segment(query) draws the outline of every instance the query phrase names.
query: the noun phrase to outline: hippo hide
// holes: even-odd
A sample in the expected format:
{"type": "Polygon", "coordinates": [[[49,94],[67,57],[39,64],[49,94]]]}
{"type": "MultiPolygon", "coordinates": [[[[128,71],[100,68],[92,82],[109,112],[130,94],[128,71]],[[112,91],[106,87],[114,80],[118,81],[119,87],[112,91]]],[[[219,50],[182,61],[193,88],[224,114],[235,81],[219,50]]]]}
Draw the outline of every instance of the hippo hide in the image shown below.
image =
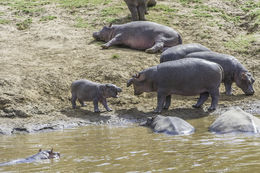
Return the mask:
{"type": "Polygon", "coordinates": [[[148,119],[146,125],[152,128],[154,132],[159,133],[164,133],[172,135],[187,135],[191,134],[195,131],[194,127],[187,122],[177,117],[165,117],[160,115],[156,115],[158,116],[155,116],[150,119],[148,119]]]}
{"type": "Polygon", "coordinates": [[[245,112],[241,109],[238,107],[234,108],[232,108],[228,111],[219,116],[215,121],[210,127],[210,131],[218,133],[226,133],[239,132],[260,133],[260,119],[250,114],[245,112]]]}

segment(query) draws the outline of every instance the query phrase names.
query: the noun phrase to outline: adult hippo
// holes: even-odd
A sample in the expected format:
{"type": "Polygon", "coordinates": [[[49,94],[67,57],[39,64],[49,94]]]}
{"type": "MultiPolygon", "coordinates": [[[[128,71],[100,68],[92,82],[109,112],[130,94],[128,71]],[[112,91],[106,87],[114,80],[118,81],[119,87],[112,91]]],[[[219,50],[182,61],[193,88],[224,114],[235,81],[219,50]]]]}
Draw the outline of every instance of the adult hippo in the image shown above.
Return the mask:
{"type": "Polygon", "coordinates": [[[157,115],[153,117],[147,119],[146,123],[142,125],[150,127],[154,132],[159,133],[164,133],[172,135],[188,135],[194,133],[195,129],[194,127],[187,122],[180,118],[176,117],[166,117],[159,115],[157,115]]]}
{"type": "Polygon", "coordinates": [[[219,53],[210,51],[199,51],[201,52],[197,52],[191,53],[184,57],[182,56],[167,56],[167,58],[163,58],[165,57],[163,56],[160,57],[165,61],[171,61],[178,60],[184,58],[198,58],[217,63],[223,67],[224,73],[224,77],[222,82],[224,83],[227,96],[228,95],[232,95],[232,90],[231,86],[234,81],[238,87],[241,88],[246,95],[253,95],[254,93],[253,84],[255,80],[254,79],[250,72],[234,57],[229,55],[219,53]]]}
{"type": "Polygon", "coordinates": [[[40,149],[38,153],[29,157],[22,159],[13,160],[8,162],[0,163],[0,166],[5,166],[17,164],[26,163],[30,163],[42,160],[49,159],[60,158],[60,153],[56,152],[53,152],[53,149],[49,150],[42,150],[40,149]]]}
{"type": "Polygon", "coordinates": [[[161,112],[163,108],[168,109],[170,105],[171,99],[171,94],[175,94],[187,96],[191,96],[195,95],[200,94],[200,97],[197,103],[192,107],[198,108],[206,101],[209,95],[212,97],[211,106],[207,109],[210,111],[215,110],[217,106],[218,102],[219,94],[219,86],[222,80],[223,70],[221,66],[215,63],[200,59],[192,58],[188,59],[182,59],[175,61],[171,61],[159,64],[159,65],[151,67],[140,72],[132,78],[126,83],[128,88],[132,83],[134,87],[134,94],[139,95],[145,92],[157,92],[157,107],[154,112],[161,112]]]}
{"type": "Polygon", "coordinates": [[[218,117],[209,128],[211,132],[222,133],[234,133],[238,132],[245,133],[260,133],[260,119],[246,112],[244,112],[241,108],[237,107],[233,108],[232,108],[218,117]]]}
{"type": "Polygon", "coordinates": [[[136,21],[120,25],[116,25],[104,26],[102,30],[98,32],[93,32],[93,37],[97,40],[105,41],[107,43],[102,45],[103,48],[108,48],[114,45],[123,45],[132,48],[132,49],[143,50],[148,53],[155,53],[161,50],[166,47],[171,47],[182,43],[182,39],[179,33],[170,27],[159,24],[153,22],[145,21],[136,21]]]}
{"type": "Polygon", "coordinates": [[[185,44],[174,46],[170,48],[169,48],[162,53],[160,57],[160,63],[177,59],[179,59],[183,58],[188,54],[195,52],[210,51],[210,49],[200,44],[196,43],[191,43],[189,44],[185,44]]]}
{"type": "Polygon", "coordinates": [[[156,4],[156,0],[124,0],[127,5],[129,10],[130,10],[132,18],[133,21],[144,20],[145,20],[145,14],[149,14],[147,12],[147,6],[155,6],[156,4]]]}

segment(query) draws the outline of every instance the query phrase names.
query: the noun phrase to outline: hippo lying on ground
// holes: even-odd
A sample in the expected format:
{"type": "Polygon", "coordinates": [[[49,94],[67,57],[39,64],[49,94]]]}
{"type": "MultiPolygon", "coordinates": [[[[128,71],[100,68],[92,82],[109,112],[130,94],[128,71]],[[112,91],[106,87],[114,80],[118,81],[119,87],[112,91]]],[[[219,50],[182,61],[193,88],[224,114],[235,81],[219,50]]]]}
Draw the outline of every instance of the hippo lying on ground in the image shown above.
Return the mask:
{"type": "Polygon", "coordinates": [[[154,6],[156,5],[156,1],[154,0],[124,0],[128,7],[131,13],[132,19],[134,21],[141,20],[145,20],[145,14],[147,14],[147,6],[154,6]]]}
{"type": "Polygon", "coordinates": [[[219,93],[219,86],[222,80],[223,70],[221,66],[215,63],[200,59],[191,58],[189,59],[181,59],[181,60],[165,62],[142,71],[126,82],[128,88],[132,83],[134,87],[134,94],[139,95],[145,92],[157,92],[157,107],[154,112],[161,112],[163,108],[168,109],[170,105],[171,99],[171,94],[175,94],[187,96],[191,96],[195,95],[200,94],[200,97],[196,105],[193,105],[193,107],[197,108],[201,106],[207,99],[210,94],[212,98],[211,105],[208,110],[211,111],[216,109],[218,103],[219,93]]]}
{"type": "Polygon", "coordinates": [[[194,127],[187,122],[177,117],[166,117],[159,115],[157,115],[151,118],[148,118],[146,123],[142,125],[147,126],[152,128],[154,132],[159,133],[164,133],[172,135],[186,135],[191,134],[195,131],[194,127]]]}
{"type": "Polygon", "coordinates": [[[144,50],[148,53],[155,53],[161,50],[165,47],[171,47],[182,43],[182,39],[178,32],[169,27],[159,24],[153,22],[143,21],[137,21],[119,25],[110,25],[109,27],[105,26],[101,31],[93,33],[93,37],[98,40],[102,40],[108,43],[102,45],[103,48],[108,48],[114,45],[123,45],[129,47],[133,49],[144,50]]]}
{"type": "Polygon", "coordinates": [[[112,97],[117,98],[119,92],[122,92],[121,88],[117,87],[116,85],[110,84],[101,84],[82,79],[83,80],[78,80],[73,82],[71,86],[71,90],[72,98],[71,97],[72,108],[75,109],[76,107],[76,100],[78,99],[79,103],[80,101],[81,106],[85,106],[84,101],[93,101],[94,107],[94,112],[100,112],[99,108],[98,107],[98,102],[101,102],[107,111],[111,111],[113,110],[109,108],[107,104],[106,98],[108,98],[112,97]]]}
{"type": "Polygon", "coordinates": [[[34,155],[24,159],[20,159],[14,160],[8,162],[0,163],[0,166],[5,166],[17,164],[26,163],[30,163],[42,160],[49,159],[60,158],[60,153],[56,152],[53,152],[53,149],[49,150],[45,150],[43,151],[40,149],[38,153],[34,155]]]}
{"type": "Polygon", "coordinates": [[[195,43],[191,43],[189,44],[185,44],[174,46],[170,48],[169,48],[162,53],[160,57],[160,63],[164,62],[183,58],[187,55],[194,52],[210,51],[211,50],[201,44],[195,43]]]}
{"type": "Polygon", "coordinates": [[[242,109],[238,108],[232,108],[232,109],[219,116],[210,127],[210,131],[218,133],[230,133],[237,132],[256,133],[260,133],[260,119],[250,114],[243,111],[242,109]]]}

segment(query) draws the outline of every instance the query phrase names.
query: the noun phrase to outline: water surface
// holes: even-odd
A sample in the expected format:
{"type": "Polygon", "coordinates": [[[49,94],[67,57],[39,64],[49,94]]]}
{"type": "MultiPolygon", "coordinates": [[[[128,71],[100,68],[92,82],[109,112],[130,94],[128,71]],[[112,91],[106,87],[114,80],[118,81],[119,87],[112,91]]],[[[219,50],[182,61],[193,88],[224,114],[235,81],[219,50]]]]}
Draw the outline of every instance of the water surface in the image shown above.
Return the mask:
{"type": "Polygon", "coordinates": [[[251,173],[260,171],[260,135],[238,134],[232,134],[218,135],[208,132],[208,128],[215,118],[211,116],[187,121],[196,128],[196,132],[192,135],[186,136],[171,136],[152,133],[150,129],[144,127],[132,126],[125,127],[103,126],[91,126],[46,133],[6,136],[0,136],[0,162],[3,162],[19,158],[24,158],[34,154],[41,148],[46,149],[54,148],[54,151],[61,152],[61,158],[57,160],[46,160],[41,162],[21,164],[12,166],[0,167],[0,172],[199,172],[249,172],[251,173]]]}

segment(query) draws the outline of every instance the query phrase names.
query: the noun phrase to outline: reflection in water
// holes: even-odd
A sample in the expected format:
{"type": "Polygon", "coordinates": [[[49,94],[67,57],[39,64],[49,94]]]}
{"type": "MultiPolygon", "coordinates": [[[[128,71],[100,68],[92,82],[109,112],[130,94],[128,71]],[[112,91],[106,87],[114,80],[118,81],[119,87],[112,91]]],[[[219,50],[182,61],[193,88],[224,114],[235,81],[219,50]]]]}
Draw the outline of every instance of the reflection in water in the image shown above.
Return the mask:
{"type": "Polygon", "coordinates": [[[62,154],[60,160],[45,160],[41,162],[3,167],[0,167],[0,172],[78,172],[177,172],[243,172],[247,171],[256,172],[260,169],[260,139],[258,135],[227,134],[223,135],[218,135],[208,132],[209,125],[213,122],[211,116],[198,119],[194,119],[189,121],[196,129],[195,134],[188,136],[170,136],[162,134],[154,134],[148,128],[135,126],[125,127],[95,126],[84,127],[57,132],[34,134],[30,135],[0,136],[0,162],[10,161],[9,160],[27,157],[37,152],[40,148],[45,149],[53,148],[62,154]]]}

